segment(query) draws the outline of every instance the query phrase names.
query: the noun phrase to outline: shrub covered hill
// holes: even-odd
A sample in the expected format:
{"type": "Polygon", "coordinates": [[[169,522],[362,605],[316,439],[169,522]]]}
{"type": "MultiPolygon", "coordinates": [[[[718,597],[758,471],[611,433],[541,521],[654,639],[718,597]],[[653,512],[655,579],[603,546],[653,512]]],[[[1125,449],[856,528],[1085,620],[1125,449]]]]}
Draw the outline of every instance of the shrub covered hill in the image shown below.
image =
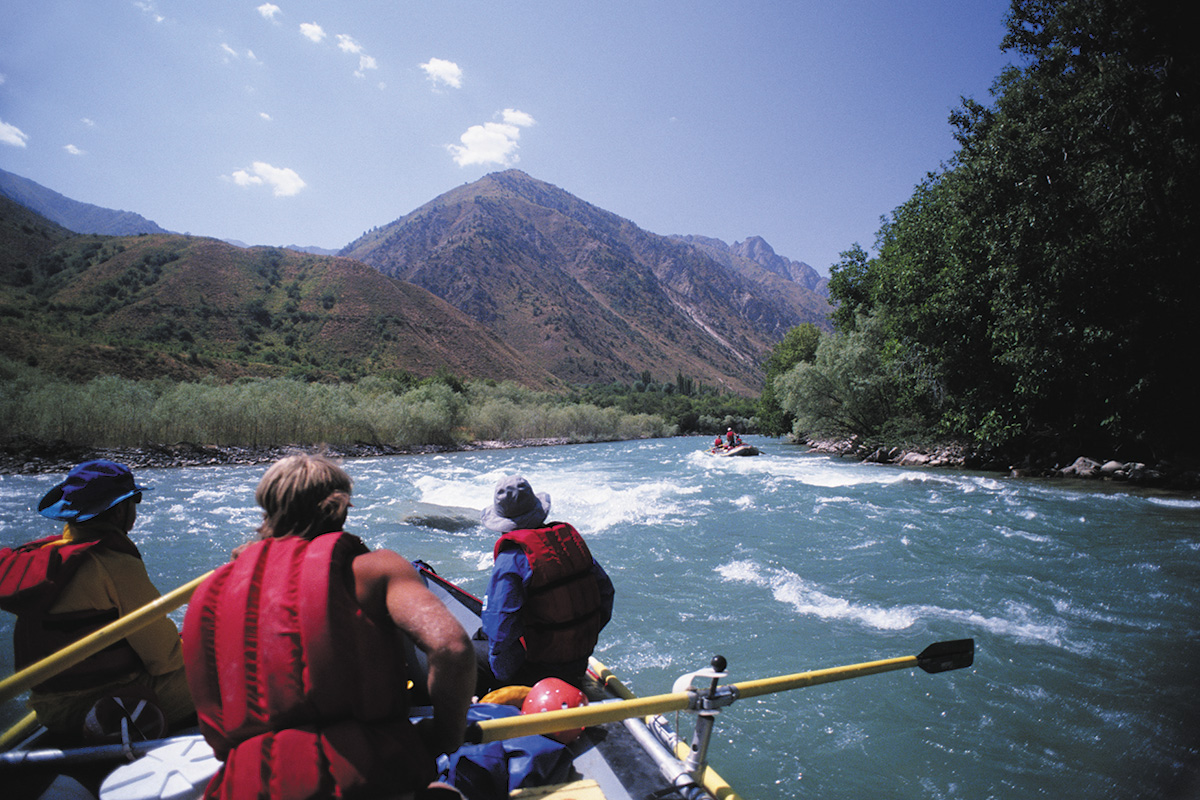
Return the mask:
{"type": "Polygon", "coordinates": [[[823,282],[809,266],[779,258],[760,238],[744,249],[711,239],[659,236],[517,170],[506,170],[455,189],[391,223],[375,229],[345,247],[340,254],[363,261],[388,274],[422,286],[485,325],[540,366],[570,384],[624,382],[648,369],[655,381],[673,381],[678,374],[740,394],[758,394],[763,380],[761,365],[769,350],[790,328],[809,321],[827,329],[829,308],[823,282]]]}
{"type": "Polygon", "coordinates": [[[271,247],[239,248],[210,238],[165,234],[118,237],[74,234],[5,197],[0,197],[0,355],[67,377],[81,379],[110,374],[131,378],[166,377],[192,381],[208,375],[224,381],[247,375],[332,379],[405,372],[424,378],[443,368],[456,375],[518,381],[536,388],[550,388],[556,381],[481,325],[419,287],[388,277],[352,259],[305,254],[271,247]]]}

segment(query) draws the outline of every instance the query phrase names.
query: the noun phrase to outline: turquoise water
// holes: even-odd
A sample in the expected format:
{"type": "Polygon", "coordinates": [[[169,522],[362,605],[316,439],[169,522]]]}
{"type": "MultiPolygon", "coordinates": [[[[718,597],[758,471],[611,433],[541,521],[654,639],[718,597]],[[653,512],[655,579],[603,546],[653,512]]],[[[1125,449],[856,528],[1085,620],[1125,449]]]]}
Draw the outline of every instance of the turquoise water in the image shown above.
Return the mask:
{"type": "MultiPolygon", "coordinates": [[[[973,668],[940,674],[902,671],[739,701],[719,715],[709,757],[719,772],[746,798],[1200,798],[1200,612],[1200,501],[1100,486],[857,464],[751,436],[764,454],[754,458],[714,458],[703,453],[707,440],[692,438],[347,461],[356,489],[349,527],[373,545],[429,561],[443,575],[480,594],[486,586],[493,536],[477,526],[449,533],[404,522],[415,502],[477,508],[485,504],[498,477],[520,471],[553,499],[553,518],[571,521],[585,534],[617,588],[616,612],[596,654],[641,695],[669,692],[677,675],[705,667],[716,652],[728,657],[731,682],[916,653],[937,640],[974,637],[978,650],[973,668]]],[[[152,485],[134,534],[156,583],[165,591],[218,564],[257,526],[253,489],[265,466],[145,470],[137,476],[152,485]]],[[[35,515],[36,501],[62,476],[0,476],[0,546],[55,532],[54,524],[35,515]]],[[[11,673],[11,615],[0,614],[0,674],[11,673]]],[[[0,720],[10,724],[23,713],[18,701],[0,707],[0,720]]]]}

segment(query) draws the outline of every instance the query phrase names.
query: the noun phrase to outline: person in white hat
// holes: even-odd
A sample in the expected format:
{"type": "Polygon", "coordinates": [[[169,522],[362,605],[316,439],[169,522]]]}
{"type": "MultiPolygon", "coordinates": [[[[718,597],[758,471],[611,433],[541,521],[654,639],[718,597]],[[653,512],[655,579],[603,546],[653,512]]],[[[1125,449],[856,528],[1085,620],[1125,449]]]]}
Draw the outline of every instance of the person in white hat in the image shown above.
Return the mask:
{"type": "Polygon", "coordinates": [[[481,511],[481,521],[487,528],[502,534],[494,545],[494,564],[482,615],[483,629],[488,638],[488,662],[500,684],[532,685],[545,677],[556,677],[579,686],[601,631],[611,618],[615,593],[610,579],[576,529],[565,522],[547,521],[551,503],[549,494],[536,495],[526,478],[511,474],[495,486],[493,503],[481,511]]]}

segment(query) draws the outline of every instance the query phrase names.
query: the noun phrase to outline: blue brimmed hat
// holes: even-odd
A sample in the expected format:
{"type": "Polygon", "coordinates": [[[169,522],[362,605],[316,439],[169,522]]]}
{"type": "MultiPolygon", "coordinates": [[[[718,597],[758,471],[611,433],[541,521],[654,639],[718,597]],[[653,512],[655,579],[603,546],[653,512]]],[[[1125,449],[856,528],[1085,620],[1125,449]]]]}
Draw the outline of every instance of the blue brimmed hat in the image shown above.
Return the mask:
{"type": "Polygon", "coordinates": [[[140,503],[140,494],[150,488],[136,485],[132,472],[123,464],[102,459],[82,463],[71,470],[65,480],[45,495],[39,504],[38,511],[42,516],[66,522],[83,522],[93,518],[125,500],[135,496],[140,503]]]}
{"type": "Polygon", "coordinates": [[[539,495],[535,494],[527,480],[520,475],[512,475],[501,480],[495,487],[493,505],[481,510],[481,520],[484,526],[493,531],[502,532],[541,527],[550,512],[550,495],[546,493],[539,495]]]}

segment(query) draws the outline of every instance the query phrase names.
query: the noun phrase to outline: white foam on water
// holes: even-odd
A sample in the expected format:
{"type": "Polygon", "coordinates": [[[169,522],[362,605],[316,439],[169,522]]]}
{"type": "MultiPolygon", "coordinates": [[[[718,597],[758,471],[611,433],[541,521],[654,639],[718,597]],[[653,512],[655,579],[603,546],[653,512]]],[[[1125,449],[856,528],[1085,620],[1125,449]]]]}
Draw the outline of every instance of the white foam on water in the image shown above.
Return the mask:
{"type": "Polygon", "coordinates": [[[846,619],[860,622],[870,627],[885,630],[895,630],[910,627],[917,619],[907,612],[853,604],[846,600],[826,594],[815,585],[786,570],[770,568],[764,568],[752,561],[736,561],[717,567],[715,571],[728,581],[745,583],[770,589],[773,597],[801,614],[827,619],[846,619]]]}
{"type": "Polygon", "coordinates": [[[782,568],[765,567],[753,561],[740,560],[718,566],[714,570],[725,580],[769,589],[773,598],[802,615],[825,619],[855,622],[869,628],[890,631],[906,629],[923,620],[952,621],[962,626],[1003,636],[1027,643],[1039,643],[1068,649],[1074,652],[1090,652],[1092,645],[1082,642],[1069,642],[1066,636],[1067,626],[1059,619],[1045,619],[1029,605],[1008,600],[998,616],[988,616],[972,610],[944,608],[930,605],[908,604],[887,608],[867,603],[859,603],[829,594],[816,584],[782,568]]]}
{"type": "Polygon", "coordinates": [[[1002,526],[997,529],[1000,534],[1006,538],[1018,538],[1023,539],[1037,543],[1049,543],[1053,541],[1051,538],[1043,535],[1035,534],[1021,530],[1015,530],[1002,526]]]}
{"type": "Polygon", "coordinates": [[[1124,627],[1134,631],[1155,630],[1163,626],[1159,623],[1141,618],[1135,620],[1126,620],[1112,613],[1106,613],[1108,609],[1084,607],[1067,599],[1058,598],[1051,601],[1055,609],[1060,615],[1090,622],[1100,622],[1109,625],[1124,627]]]}
{"type": "MultiPolygon", "coordinates": [[[[496,476],[486,473],[469,473],[463,470],[451,470],[443,473],[421,475],[413,480],[412,484],[420,501],[441,505],[482,509],[491,504],[495,485],[502,476],[496,476]]],[[[541,493],[543,489],[534,483],[535,492],[541,493]]]]}
{"type": "Polygon", "coordinates": [[[824,488],[849,487],[863,485],[889,485],[909,479],[910,473],[858,463],[841,462],[828,458],[773,458],[766,454],[755,457],[713,457],[705,453],[692,453],[686,459],[687,464],[698,467],[710,474],[732,473],[768,479],[783,484],[791,483],[824,488]]]}
{"type": "Polygon", "coordinates": [[[460,551],[459,555],[463,561],[469,564],[473,564],[475,570],[481,572],[486,571],[490,571],[493,565],[493,551],[489,549],[485,550],[469,549],[460,551]]]}
{"type": "Polygon", "coordinates": [[[874,539],[869,539],[858,543],[849,545],[844,549],[851,551],[869,549],[881,544],[880,540],[874,539]]]}
{"type": "Polygon", "coordinates": [[[1156,497],[1151,497],[1146,500],[1153,505],[1174,509],[1195,510],[1200,509],[1200,500],[1181,499],[1156,497]]]}

